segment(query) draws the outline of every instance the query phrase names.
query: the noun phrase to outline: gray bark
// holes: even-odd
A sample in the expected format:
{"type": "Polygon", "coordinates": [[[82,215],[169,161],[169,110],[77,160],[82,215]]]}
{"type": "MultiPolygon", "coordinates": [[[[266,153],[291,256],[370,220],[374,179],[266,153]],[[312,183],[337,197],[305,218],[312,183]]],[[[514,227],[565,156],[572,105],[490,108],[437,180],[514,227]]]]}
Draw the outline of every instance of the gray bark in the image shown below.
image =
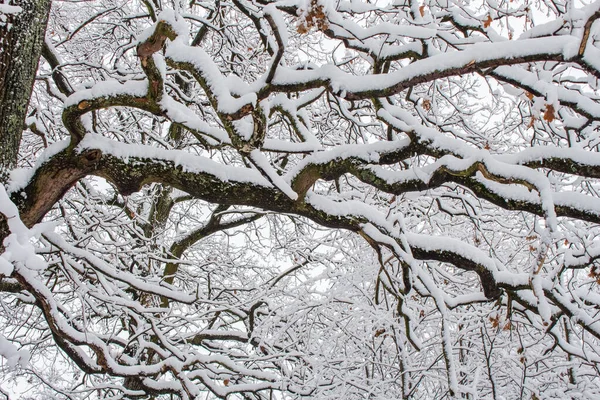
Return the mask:
{"type": "MultiPolygon", "coordinates": [[[[46,27],[52,0],[16,0],[11,4],[21,7],[21,11],[16,14],[3,14],[0,19],[0,184],[5,184],[8,179],[9,173],[16,165],[26,115],[44,40],[46,27]]],[[[0,253],[4,251],[3,241],[9,232],[5,218],[0,213],[0,253]]]]}
{"type": "Polygon", "coordinates": [[[25,119],[41,52],[51,4],[51,0],[15,0],[12,4],[21,7],[22,11],[16,14],[4,14],[0,23],[0,171],[0,183],[5,183],[10,170],[15,167],[25,119]]]}

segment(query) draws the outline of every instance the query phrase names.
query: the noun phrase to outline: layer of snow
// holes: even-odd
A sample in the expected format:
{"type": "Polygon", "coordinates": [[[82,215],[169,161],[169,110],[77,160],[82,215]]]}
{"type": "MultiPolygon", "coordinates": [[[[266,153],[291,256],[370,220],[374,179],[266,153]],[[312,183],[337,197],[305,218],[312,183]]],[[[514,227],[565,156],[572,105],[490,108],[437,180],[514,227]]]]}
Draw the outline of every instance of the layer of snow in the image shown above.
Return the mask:
{"type": "Polygon", "coordinates": [[[62,140],[54,143],[50,145],[39,155],[33,168],[18,168],[11,171],[9,180],[6,186],[8,193],[14,193],[24,188],[29,182],[39,168],[53,156],[67,148],[70,142],[69,140],[62,140]]]}
{"type": "Polygon", "coordinates": [[[87,134],[77,147],[78,152],[87,149],[99,149],[105,154],[109,154],[122,159],[126,161],[131,158],[150,159],[156,161],[169,161],[182,168],[184,172],[197,173],[205,173],[210,174],[223,181],[228,182],[240,182],[256,184],[257,185],[271,187],[271,185],[258,171],[254,171],[243,167],[237,167],[220,164],[210,159],[200,156],[193,155],[187,152],[179,150],[167,150],[139,144],[127,144],[113,141],[102,136],[94,134],[87,134]]]}
{"type": "Polygon", "coordinates": [[[147,95],[148,85],[148,80],[134,81],[128,81],[124,83],[114,80],[110,80],[108,81],[103,81],[96,84],[91,88],[77,91],[67,98],[64,104],[65,108],[78,104],[83,101],[90,101],[103,98],[122,96],[144,97],[147,95]]]}

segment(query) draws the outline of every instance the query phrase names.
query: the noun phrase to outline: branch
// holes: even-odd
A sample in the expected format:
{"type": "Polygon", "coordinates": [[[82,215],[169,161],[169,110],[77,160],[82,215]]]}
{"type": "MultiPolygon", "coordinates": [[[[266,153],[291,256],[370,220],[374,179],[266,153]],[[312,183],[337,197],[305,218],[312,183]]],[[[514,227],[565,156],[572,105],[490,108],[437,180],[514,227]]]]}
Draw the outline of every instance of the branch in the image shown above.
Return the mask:
{"type": "Polygon", "coordinates": [[[64,95],[67,96],[71,95],[74,92],[67,80],[67,78],[62,73],[59,68],[61,64],[57,56],[53,50],[47,38],[42,45],[42,55],[46,60],[52,69],[52,78],[60,92],[64,95]]]}

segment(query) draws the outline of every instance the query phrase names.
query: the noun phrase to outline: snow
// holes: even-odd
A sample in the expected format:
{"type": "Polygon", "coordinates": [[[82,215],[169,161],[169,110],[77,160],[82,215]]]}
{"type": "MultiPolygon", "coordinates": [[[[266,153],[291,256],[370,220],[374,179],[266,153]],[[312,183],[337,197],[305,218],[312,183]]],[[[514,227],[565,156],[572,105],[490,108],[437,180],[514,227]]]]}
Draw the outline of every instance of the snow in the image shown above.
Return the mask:
{"type": "Polygon", "coordinates": [[[387,154],[399,151],[409,146],[411,142],[407,139],[402,140],[379,142],[367,144],[355,144],[339,145],[334,148],[314,153],[304,159],[286,173],[285,178],[289,183],[305,168],[310,165],[326,164],[330,162],[339,162],[347,159],[354,158],[364,161],[368,163],[373,162],[379,162],[381,155],[387,154]]]}
{"type": "MultiPolygon", "coordinates": [[[[226,75],[214,48],[221,44],[225,54],[238,49],[246,56],[246,43],[259,43],[254,31],[252,39],[230,36],[231,32],[250,32],[255,26],[241,13],[217,14],[214,26],[202,16],[181,14],[186,2],[175,2],[176,11],[162,11],[157,17],[174,28],[178,37],[152,56],[162,76],[168,80],[167,64],[190,63],[217,114],[206,118],[164,93],[160,101],[159,130],[170,122],[184,125],[205,145],[212,158],[144,145],[121,143],[90,132],[74,150],[96,149],[132,164],[150,162],[178,168],[186,173],[209,174],[222,182],[250,184],[257,188],[275,188],[296,202],[288,211],[304,217],[274,218],[258,228],[235,270],[254,271],[251,258],[267,258],[256,263],[278,262],[279,247],[289,256],[298,254],[317,267],[295,275],[289,287],[262,289],[257,282],[248,282],[249,291],[201,298],[202,290],[195,292],[193,279],[167,286],[158,275],[140,276],[115,263],[122,248],[130,249],[134,239],[103,240],[91,224],[76,245],[65,235],[39,226],[29,229],[22,224],[12,201],[45,161],[68,146],[68,141],[55,143],[38,157],[34,168],[12,171],[7,192],[0,192],[0,212],[7,216],[10,230],[0,262],[0,276],[14,275],[27,281],[52,322],[83,361],[98,369],[96,357],[114,373],[141,376],[147,386],[198,396],[208,390],[223,398],[240,391],[287,390],[309,371],[309,385],[325,385],[331,398],[345,398],[344,387],[359,388],[373,398],[396,398],[376,386],[398,386],[394,377],[378,381],[358,376],[366,366],[364,354],[351,353],[324,359],[317,346],[357,348],[376,343],[383,356],[376,366],[386,375],[390,359],[396,371],[422,371],[436,356],[440,364],[426,374],[417,374],[426,389],[434,378],[443,392],[445,378],[458,397],[488,386],[484,363],[464,364],[457,335],[473,328],[482,335],[472,354],[493,343],[494,362],[512,359],[514,332],[487,330],[486,311],[504,313],[510,300],[518,311],[519,335],[536,363],[547,360],[550,367],[527,379],[534,390],[554,366],[542,347],[556,344],[579,360],[562,358],[558,370],[600,360],[595,346],[600,330],[595,307],[600,304],[596,278],[587,271],[600,254],[600,228],[582,218],[557,218],[559,208],[600,216],[595,174],[600,165],[598,122],[600,111],[593,73],[600,65],[600,51],[593,43],[595,25],[583,59],[576,58],[584,21],[600,9],[600,1],[580,10],[572,6],[557,19],[509,39],[499,32],[515,32],[513,12],[523,16],[531,12],[512,2],[490,1],[475,13],[472,2],[413,3],[412,9],[395,2],[285,0],[273,2],[243,2],[274,46],[274,38],[261,16],[270,16],[287,49],[284,61],[299,58],[294,52],[304,37],[295,33],[297,20],[281,11],[285,7],[323,5],[332,31],[344,39],[309,46],[340,44],[340,55],[317,55],[301,68],[278,66],[272,87],[266,85],[268,54],[257,56],[248,70],[231,68],[241,75],[226,75]],[[302,171],[345,163],[351,172],[368,170],[391,185],[412,182],[428,184],[437,171],[463,176],[466,170],[476,185],[463,187],[451,180],[427,191],[391,194],[346,175],[337,182],[319,182],[300,200],[291,185],[302,171]],[[414,260],[417,249],[454,253],[475,263],[477,272],[486,271],[511,294],[491,303],[469,277],[436,262],[414,260]],[[503,98],[489,107],[499,111],[484,128],[467,109],[476,101],[469,93],[471,75],[464,79],[457,75],[478,61],[486,66],[476,80],[503,98]],[[508,131],[514,114],[505,121],[497,120],[518,107],[530,107],[537,118],[547,104],[554,104],[558,118],[542,131],[540,119],[530,148],[530,129],[508,131]],[[76,302],[65,304],[49,285],[47,266],[39,254],[54,260],[59,246],[61,257],[52,273],[74,272],[71,278],[84,310],[78,310],[76,302]],[[455,120],[441,121],[446,110],[418,107],[428,82],[434,74],[454,77],[433,82],[428,97],[459,92],[455,120]],[[311,215],[319,222],[324,214],[381,245],[380,254],[366,253],[354,233],[322,229],[309,223],[307,236],[304,227],[311,215]],[[136,320],[141,334],[134,339],[124,330],[114,337],[94,333],[100,318],[119,320],[119,311],[136,320]],[[260,107],[271,122],[262,148],[234,148],[233,143],[251,142],[257,135],[250,111],[260,107]],[[194,306],[149,307],[121,292],[126,288],[168,298],[194,306]],[[370,103],[335,99],[369,89],[397,92],[409,86],[416,89],[370,103]],[[254,332],[246,332],[247,305],[255,301],[271,301],[271,294],[281,298],[260,315],[254,332]],[[505,210],[480,199],[480,187],[519,204],[514,208],[535,208],[535,213],[505,210]],[[371,75],[368,68],[374,54],[384,58],[409,57],[393,64],[391,74],[371,75]],[[590,169],[548,174],[547,168],[531,168],[526,165],[546,161],[575,163],[590,169]],[[140,366],[138,354],[118,355],[133,339],[141,349],[156,351],[155,364],[140,366]],[[189,24],[209,26],[209,37],[200,47],[189,47],[189,24]],[[376,339],[354,331],[368,325],[368,311],[387,332],[376,339]],[[497,63],[545,57],[567,62],[525,63],[495,67],[497,63]],[[197,347],[184,340],[197,332],[216,346],[197,347]],[[363,310],[353,315],[332,307],[346,301],[363,310]],[[305,83],[310,89],[289,93],[276,85],[305,83]],[[573,340],[563,333],[566,326],[579,322],[587,331],[584,338],[579,327],[572,329],[573,340]],[[398,303],[373,304],[373,287],[381,282],[379,300],[398,303]],[[442,199],[456,215],[441,214],[435,202],[442,199]],[[271,344],[269,352],[254,348],[249,338],[271,344]],[[461,31],[452,23],[481,27],[483,32],[461,31]],[[394,140],[385,142],[385,123],[395,128],[394,140]],[[408,337],[416,347],[427,346],[425,353],[413,352],[405,342],[408,337]],[[488,134],[505,143],[482,147],[488,134]],[[77,281],[85,271],[97,275],[97,281],[77,281]],[[219,312],[216,324],[205,329],[215,310],[219,312]],[[313,305],[323,295],[325,312],[313,305]],[[528,106],[525,89],[537,96],[528,106]],[[425,58],[414,60],[403,52],[422,54],[425,58]],[[325,327],[309,322],[313,312],[325,327]],[[485,12],[497,19],[487,28],[485,12]],[[295,354],[296,344],[313,346],[295,354]],[[310,250],[311,241],[328,250],[310,250]],[[397,343],[386,333],[397,329],[397,343]],[[257,92],[269,92],[258,104],[257,92]],[[362,291],[365,302],[351,296],[362,291]],[[277,166],[284,156],[285,172],[277,166]],[[228,156],[239,166],[226,165],[228,156]],[[543,327],[557,317],[557,325],[543,327]],[[343,15],[357,10],[365,15],[343,15]],[[426,146],[426,155],[414,155],[426,146]],[[236,17],[243,23],[229,25],[236,17]]],[[[83,106],[81,102],[119,96],[146,97],[148,81],[102,81],[67,98],[64,107],[83,106]]],[[[215,207],[196,201],[175,205],[176,215],[154,239],[161,247],[178,234],[174,219],[206,217],[215,207]]],[[[11,366],[27,359],[27,353],[0,335],[0,353],[11,366]]],[[[204,273],[211,270],[198,259],[194,248],[180,264],[204,273]]],[[[198,250],[219,258],[216,240],[198,250]]],[[[90,113],[81,117],[84,125],[101,129],[90,113]]],[[[129,200],[145,202],[141,210],[148,211],[151,198],[136,195],[129,200]]],[[[154,32],[158,21],[136,39],[142,42],[154,32]]],[[[212,214],[215,220],[235,221],[231,214],[212,214]]],[[[139,77],[139,65],[126,72],[121,77],[139,77]]],[[[589,375],[582,367],[578,385],[583,388],[589,375]]],[[[161,250],[155,250],[151,263],[165,261],[161,250]]],[[[139,12],[129,27],[137,27],[146,16],[139,12]]],[[[215,262],[227,279],[229,264],[215,262]]],[[[239,239],[234,232],[223,239],[230,245],[239,239]]],[[[520,371],[520,364],[493,364],[520,371]]],[[[213,4],[188,6],[192,13],[213,4]]],[[[234,207],[226,212],[241,214],[249,210],[234,207]]],[[[50,127],[49,136],[61,135],[61,130],[50,127]]],[[[328,396],[317,390],[307,396],[328,396]]],[[[402,375],[412,384],[413,373],[402,375]]],[[[20,159],[24,166],[34,158],[20,159]]]]}
{"type": "Polygon", "coordinates": [[[250,157],[256,167],[263,173],[267,176],[267,177],[274,185],[291,199],[294,200],[298,199],[298,195],[281,176],[277,174],[264,155],[257,149],[253,149],[250,154],[250,157]]]}
{"type": "Polygon", "coordinates": [[[266,151],[284,152],[295,153],[310,153],[322,150],[320,144],[312,142],[302,142],[298,143],[285,140],[273,139],[265,139],[264,143],[261,150],[266,151]]]}
{"type": "Polygon", "coordinates": [[[155,53],[153,55],[152,53],[152,58],[155,64],[155,65],[159,72],[163,80],[166,78],[167,70],[167,66],[164,58],[161,54],[155,53]]]}
{"type": "MultiPolygon", "coordinates": [[[[494,73],[511,80],[521,81],[520,82],[547,97],[547,102],[552,104],[559,101],[563,103],[574,104],[580,110],[592,116],[600,116],[600,105],[590,98],[577,91],[569,89],[563,86],[557,86],[551,82],[539,79],[538,75],[519,67],[503,66],[495,69],[494,73]]],[[[586,57],[590,54],[586,50],[586,57]]],[[[588,50],[591,52],[596,50],[588,50]]]]}
{"type": "Polygon", "coordinates": [[[394,230],[392,222],[386,219],[385,215],[376,208],[357,200],[351,200],[335,201],[326,196],[320,195],[309,190],[305,198],[305,202],[316,209],[324,212],[331,216],[347,217],[356,222],[361,222],[360,219],[365,220],[372,224],[385,228],[390,232],[394,230]]]}
{"type": "Polygon", "coordinates": [[[167,23],[173,30],[177,37],[183,41],[189,41],[189,28],[183,17],[173,10],[165,8],[157,15],[158,22],[163,21],[167,23]]]}
{"type": "Polygon", "coordinates": [[[155,161],[167,161],[172,162],[177,166],[182,168],[184,172],[197,173],[205,173],[210,174],[223,181],[228,182],[239,182],[250,183],[262,186],[271,187],[271,184],[257,171],[253,171],[246,168],[220,164],[210,159],[201,156],[197,156],[181,150],[167,150],[139,144],[128,144],[117,142],[96,134],[87,134],[77,147],[77,151],[82,151],[86,149],[99,149],[105,154],[109,154],[127,161],[133,158],[148,159],[152,159],[155,161]]]}
{"type": "Polygon", "coordinates": [[[427,251],[445,251],[453,253],[470,260],[492,272],[497,271],[496,261],[483,251],[460,240],[454,238],[412,233],[405,233],[406,240],[411,247],[417,247],[427,251]]]}
{"type": "Polygon", "coordinates": [[[254,122],[251,116],[245,116],[245,117],[232,121],[231,124],[234,128],[235,133],[245,142],[249,141],[252,137],[254,133],[254,122]]]}
{"type": "MultiPolygon", "coordinates": [[[[225,79],[211,57],[202,48],[188,46],[182,41],[178,39],[166,46],[165,57],[180,63],[188,63],[192,65],[205,82],[207,87],[208,95],[213,95],[216,99],[218,106],[218,111],[222,113],[230,114],[238,112],[244,106],[249,105],[256,106],[257,98],[255,93],[247,93],[239,97],[232,97],[232,89],[227,83],[231,81],[225,79]]],[[[240,87],[234,90],[239,91],[240,87]]]]}
{"type": "Polygon", "coordinates": [[[337,13],[331,12],[327,14],[331,23],[330,26],[334,33],[343,37],[345,36],[361,40],[380,35],[406,37],[416,39],[430,39],[436,36],[438,30],[423,27],[405,24],[395,24],[388,22],[381,22],[375,26],[367,27],[369,28],[362,27],[358,24],[350,20],[341,18],[337,13]]]}
{"type": "Polygon", "coordinates": [[[189,29],[184,19],[179,16],[174,10],[168,9],[163,9],[157,16],[157,22],[150,26],[137,36],[137,44],[143,43],[151,37],[156,30],[157,24],[161,22],[167,23],[173,30],[176,35],[182,40],[189,41],[189,29]]]}
{"type": "Polygon", "coordinates": [[[584,165],[595,166],[600,166],[600,153],[593,151],[587,151],[582,149],[572,148],[564,148],[549,145],[543,146],[530,147],[514,154],[504,154],[495,156],[496,160],[511,164],[525,164],[529,162],[542,161],[552,159],[571,161],[584,165]]]}
{"type": "Polygon", "coordinates": [[[575,192],[557,192],[552,195],[556,206],[570,207],[577,210],[581,210],[595,215],[600,217],[600,202],[597,197],[595,197],[575,192]]]}
{"type": "Polygon", "coordinates": [[[31,241],[36,235],[36,232],[27,228],[20,219],[18,210],[16,206],[11,200],[4,187],[0,185],[0,212],[6,219],[10,233],[3,241],[4,251],[0,256],[0,276],[10,276],[16,266],[21,266],[33,270],[42,270],[46,268],[47,264],[41,257],[36,254],[35,249],[31,241]]]}
{"type": "Polygon", "coordinates": [[[535,274],[531,280],[532,289],[538,301],[537,305],[540,315],[545,322],[550,323],[551,319],[552,312],[548,301],[545,296],[543,288],[543,279],[539,274],[535,274]]]}
{"type": "Polygon", "coordinates": [[[287,29],[287,25],[280,11],[276,7],[276,5],[272,3],[267,5],[263,8],[263,12],[265,15],[269,15],[272,19],[276,26],[284,47],[287,47],[289,39],[287,29]]]}
{"type": "Polygon", "coordinates": [[[417,180],[427,184],[432,176],[423,169],[419,168],[415,168],[406,170],[397,171],[391,170],[387,170],[383,168],[375,166],[368,167],[377,177],[382,179],[391,185],[396,184],[408,182],[417,180]]]}
{"type": "Polygon", "coordinates": [[[306,123],[311,119],[304,116],[302,107],[316,100],[324,93],[324,89],[315,89],[295,99],[291,99],[282,93],[273,96],[268,100],[261,102],[266,115],[268,115],[268,110],[275,109],[280,109],[284,113],[291,118],[299,132],[300,140],[311,144],[316,147],[320,148],[321,145],[311,130],[310,126],[306,123]]]}
{"type": "Polygon", "coordinates": [[[27,186],[31,179],[39,168],[52,157],[67,148],[70,142],[69,140],[65,140],[52,143],[37,157],[34,168],[18,168],[11,171],[9,181],[6,186],[7,193],[15,193],[27,186]]]}
{"type": "Polygon", "coordinates": [[[337,6],[337,10],[341,12],[354,13],[364,13],[377,10],[379,8],[373,4],[355,1],[338,1],[337,6]]]}
{"type": "Polygon", "coordinates": [[[7,367],[10,369],[14,368],[19,363],[23,368],[29,363],[30,353],[25,349],[19,350],[0,333],[0,356],[4,357],[7,361],[7,367]]]}
{"type": "Polygon", "coordinates": [[[560,55],[568,59],[576,55],[579,44],[578,38],[567,36],[526,39],[519,42],[519,46],[515,46],[513,41],[493,43],[478,43],[471,45],[465,50],[438,54],[405,66],[397,71],[388,74],[361,76],[350,75],[329,64],[312,70],[292,71],[281,67],[277,70],[273,83],[279,85],[287,85],[304,83],[318,79],[328,81],[334,92],[339,93],[343,91],[350,93],[377,90],[381,90],[399,85],[433,73],[444,74],[445,71],[451,71],[473,63],[493,62],[497,60],[506,59],[510,60],[538,55],[560,55]]]}
{"type": "Polygon", "coordinates": [[[134,81],[127,81],[124,83],[114,80],[108,80],[97,83],[91,89],[78,90],[67,98],[64,104],[65,109],[66,108],[77,105],[83,101],[91,101],[104,98],[123,96],[145,97],[147,94],[148,84],[148,80],[134,81]]]}
{"type": "Polygon", "coordinates": [[[563,28],[566,22],[563,18],[558,18],[546,23],[537,25],[528,29],[519,36],[519,40],[528,39],[545,36],[551,35],[557,32],[563,28]]]}
{"type": "Polygon", "coordinates": [[[226,132],[220,128],[211,126],[202,120],[197,114],[187,107],[166,94],[164,94],[159,104],[162,107],[166,114],[173,122],[181,124],[201,135],[205,136],[208,141],[214,144],[222,144],[220,143],[230,144],[231,142],[226,132]]]}
{"type": "Polygon", "coordinates": [[[0,13],[7,14],[17,14],[23,11],[21,7],[7,4],[0,4],[0,13]]]}
{"type": "Polygon", "coordinates": [[[586,45],[584,56],[583,54],[583,59],[585,63],[593,67],[596,71],[600,70],[600,60],[599,62],[600,51],[596,46],[588,45],[587,47],[586,45]]]}

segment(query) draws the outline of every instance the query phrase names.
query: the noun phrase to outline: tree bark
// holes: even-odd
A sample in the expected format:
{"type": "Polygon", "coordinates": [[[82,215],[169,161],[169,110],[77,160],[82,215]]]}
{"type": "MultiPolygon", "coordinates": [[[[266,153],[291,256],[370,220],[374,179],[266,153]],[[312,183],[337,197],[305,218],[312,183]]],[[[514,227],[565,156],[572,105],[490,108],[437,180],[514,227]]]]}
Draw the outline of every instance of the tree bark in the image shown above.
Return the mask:
{"type": "Polygon", "coordinates": [[[0,152],[0,182],[5,184],[9,171],[15,167],[25,119],[41,52],[51,4],[51,0],[17,0],[12,3],[22,9],[15,13],[4,14],[0,20],[0,137],[1,141],[0,152]]]}
{"type": "MultiPolygon", "coordinates": [[[[15,13],[0,13],[0,184],[5,184],[8,180],[10,171],[16,167],[19,148],[26,115],[45,36],[45,32],[52,0],[15,0],[13,4],[15,13]]],[[[0,253],[4,251],[3,241],[9,232],[5,218],[0,213],[0,253]]]]}

